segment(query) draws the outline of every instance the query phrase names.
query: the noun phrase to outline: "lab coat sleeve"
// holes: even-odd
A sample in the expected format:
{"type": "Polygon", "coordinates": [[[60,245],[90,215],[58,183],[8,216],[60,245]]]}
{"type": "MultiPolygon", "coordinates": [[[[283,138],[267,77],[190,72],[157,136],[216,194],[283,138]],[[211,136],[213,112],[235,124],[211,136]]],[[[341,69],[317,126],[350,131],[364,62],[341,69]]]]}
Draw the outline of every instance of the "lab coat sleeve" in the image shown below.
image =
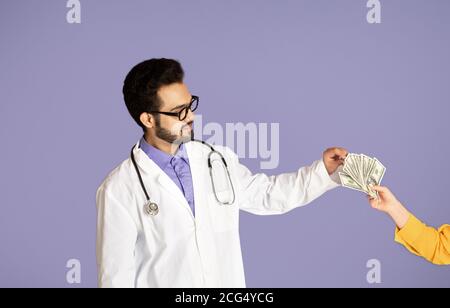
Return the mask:
{"type": "Polygon", "coordinates": [[[114,197],[112,193],[103,187],[99,187],[96,198],[98,215],[97,220],[97,243],[96,247],[97,251],[98,283],[100,288],[131,288],[135,287],[135,268],[134,251],[137,238],[137,228],[127,209],[114,197]]]}
{"type": "Polygon", "coordinates": [[[252,174],[250,170],[240,163],[236,154],[232,153],[235,164],[237,178],[239,183],[240,203],[240,209],[258,215],[272,215],[285,213],[297,207],[305,205],[317,198],[325,192],[341,185],[336,171],[331,177],[328,173],[322,160],[315,161],[312,165],[300,168],[297,172],[287,173],[274,176],[269,176],[262,173],[252,174]]]}

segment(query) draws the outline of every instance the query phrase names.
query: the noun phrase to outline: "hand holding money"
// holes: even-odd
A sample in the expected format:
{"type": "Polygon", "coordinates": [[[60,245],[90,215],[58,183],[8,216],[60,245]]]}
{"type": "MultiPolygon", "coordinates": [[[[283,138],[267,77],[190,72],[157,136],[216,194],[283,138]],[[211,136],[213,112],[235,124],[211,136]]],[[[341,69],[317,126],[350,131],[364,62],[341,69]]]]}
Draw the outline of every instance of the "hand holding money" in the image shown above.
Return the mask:
{"type": "Polygon", "coordinates": [[[346,156],[347,156],[348,152],[346,149],[338,147],[333,147],[335,148],[328,148],[323,154],[323,161],[329,175],[333,174],[337,169],[339,166],[343,164],[346,156]]]}
{"type": "Polygon", "coordinates": [[[371,158],[363,154],[358,154],[350,153],[346,157],[342,171],[339,175],[342,185],[345,187],[363,192],[373,198],[377,198],[377,192],[371,188],[371,185],[380,185],[382,179],[386,170],[386,168],[375,158],[371,158]]]}
{"type": "Polygon", "coordinates": [[[410,216],[410,212],[399,202],[393,193],[387,187],[379,186],[374,186],[371,188],[378,193],[379,197],[377,198],[371,198],[369,195],[369,203],[373,208],[386,213],[391,216],[394,221],[399,229],[402,229],[406,224],[410,216]]]}

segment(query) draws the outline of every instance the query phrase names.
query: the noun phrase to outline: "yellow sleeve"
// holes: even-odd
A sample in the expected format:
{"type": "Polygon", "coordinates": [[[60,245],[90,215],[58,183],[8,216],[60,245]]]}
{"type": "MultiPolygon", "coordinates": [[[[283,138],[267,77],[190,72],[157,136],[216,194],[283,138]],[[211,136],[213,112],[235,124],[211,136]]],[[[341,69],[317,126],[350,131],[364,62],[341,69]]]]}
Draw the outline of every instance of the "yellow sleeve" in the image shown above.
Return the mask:
{"type": "Polygon", "coordinates": [[[401,230],[397,228],[395,232],[395,241],[403,245],[411,252],[426,259],[427,260],[435,264],[441,265],[450,264],[450,225],[443,225],[437,230],[431,227],[427,226],[411,214],[406,224],[401,230]]]}

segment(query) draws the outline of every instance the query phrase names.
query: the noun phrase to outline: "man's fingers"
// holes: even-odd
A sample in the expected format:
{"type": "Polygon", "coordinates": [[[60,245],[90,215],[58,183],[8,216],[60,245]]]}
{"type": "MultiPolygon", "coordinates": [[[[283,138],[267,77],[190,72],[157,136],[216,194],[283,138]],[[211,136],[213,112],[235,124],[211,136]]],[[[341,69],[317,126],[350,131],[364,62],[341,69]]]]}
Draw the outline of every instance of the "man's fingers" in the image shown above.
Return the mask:
{"type": "Polygon", "coordinates": [[[336,148],[329,148],[327,151],[329,159],[330,158],[335,161],[345,162],[344,161],[348,153],[348,151],[347,150],[343,148],[339,148],[335,147],[336,148]]]}
{"type": "Polygon", "coordinates": [[[334,148],[334,153],[340,156],[341,158],[345,158],[347,156],[348,152],[345,148],[341,148],[338,147],[334,148]]]}

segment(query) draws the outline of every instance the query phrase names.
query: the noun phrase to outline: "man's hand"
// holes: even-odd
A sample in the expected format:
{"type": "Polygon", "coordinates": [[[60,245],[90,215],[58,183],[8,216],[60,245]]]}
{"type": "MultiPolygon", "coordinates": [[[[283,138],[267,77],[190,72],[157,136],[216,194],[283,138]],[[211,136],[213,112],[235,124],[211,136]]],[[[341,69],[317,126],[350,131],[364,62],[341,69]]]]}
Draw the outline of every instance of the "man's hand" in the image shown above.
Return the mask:
{"type": "Polygon", "coordinates": [[[346,156],[347,156],[348,152],[346,149],[337,147],[333,147],[335,148],[330,148],[326,150],[323,154],[323,160],[326,168],[329,175],[333,174],[340,165],[343,165],[346,156]]]}

